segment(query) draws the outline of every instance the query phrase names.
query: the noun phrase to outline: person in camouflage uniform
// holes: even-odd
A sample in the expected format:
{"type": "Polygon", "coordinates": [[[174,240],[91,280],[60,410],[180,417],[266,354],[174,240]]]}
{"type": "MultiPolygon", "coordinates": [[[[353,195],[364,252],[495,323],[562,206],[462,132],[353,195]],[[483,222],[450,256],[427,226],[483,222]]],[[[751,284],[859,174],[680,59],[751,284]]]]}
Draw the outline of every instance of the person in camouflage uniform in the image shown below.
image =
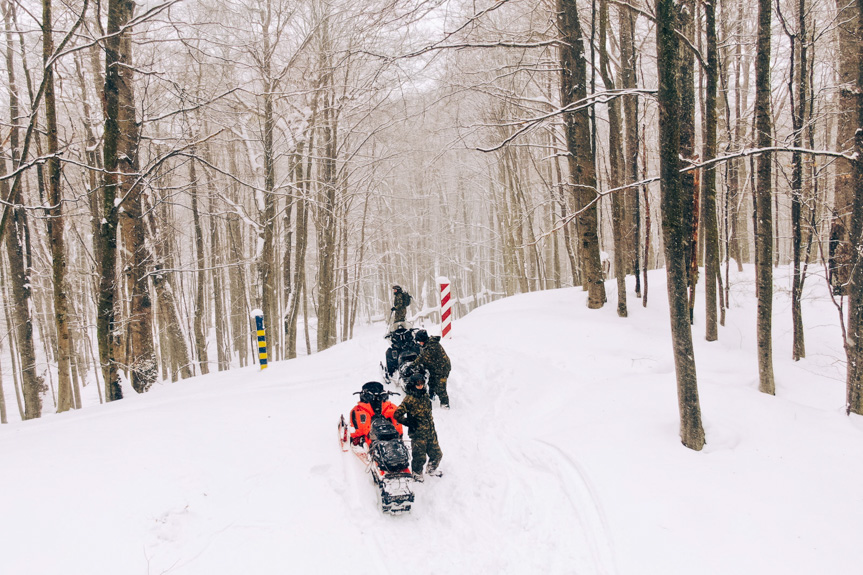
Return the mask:
{"type": "Polygon", "coordinates": [[[394,302],[391,310],[393,313],[393,324],[400,322],[404,322],[406,318],[406,311],[407,307],[411,302],[412,297],[398,285],[393,285],[394,302]]]}
{"type": "Polygon", "coordinates": [[[415,374],[410,377],[406,390],[406,396],[393,415],[394,419],[408,427],[408,433],[411,440],[411,446],[412,458],[411,467],[414,479],[418,481],[423,481],[423,467],[428,457],[428,465],[425,472],[429,475],[436,476],[441,475],[437,468],[443,455],[439,446],[433,419],[431,401],[425,390],[425,378],[423,374],[415,374]]]}
{"type": "Polygon", "coordinates": [[[440,337],[436,336],[430,337],[425,330],[419,330],[415,335],[415,340],[421,347],[420,353],[414,364],[421,370],[429,370],[429,388],[432,399],[436,394],[440,399],[441,408],[449,409],[449,400],[446,387],[447,380],[451,369],[451,363],[446,353],[440,343],[440,337]]]}

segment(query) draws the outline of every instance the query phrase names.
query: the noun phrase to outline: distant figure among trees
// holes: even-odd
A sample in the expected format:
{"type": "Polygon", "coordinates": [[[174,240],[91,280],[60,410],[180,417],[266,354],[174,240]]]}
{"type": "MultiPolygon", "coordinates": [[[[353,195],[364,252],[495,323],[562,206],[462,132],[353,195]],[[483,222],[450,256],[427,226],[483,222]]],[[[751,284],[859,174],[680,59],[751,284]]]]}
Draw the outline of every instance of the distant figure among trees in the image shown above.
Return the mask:
{"type": "Polygon", "coordinates": [[[404,322],[406,318],[406,310],[412,300],[412,296],[398,285],[394,285],[392,289],[394,296],[394,302],[391,310],[393,313],[393,323],[404,322]]]}

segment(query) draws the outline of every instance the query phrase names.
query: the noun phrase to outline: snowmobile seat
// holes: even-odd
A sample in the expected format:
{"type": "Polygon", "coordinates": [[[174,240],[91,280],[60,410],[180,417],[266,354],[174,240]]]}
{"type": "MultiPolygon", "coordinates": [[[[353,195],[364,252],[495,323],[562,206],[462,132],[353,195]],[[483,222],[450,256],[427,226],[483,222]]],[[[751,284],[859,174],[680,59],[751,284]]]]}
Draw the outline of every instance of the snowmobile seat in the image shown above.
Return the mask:
{"type": "Polygon", "coordinates": [[[372,419],[369,435],[371,442],[380,441],[387,441],[396,440],[400,438],[399,434],[392,422],[382,417],[376,417],[372,419]]]}
{"type": "Polygon", "coordinates": [[[399,354],[398,361],[399,365],[403,365],[406,363],[415,361],[419,355],[415,351],[411,350],[407,350],[399,354]]]}
{"type": "Polygon", "coordinates": [[[381,441],[372,444],[372,456],[380,469],[386,472],[401,472],[405,470],[409,467],[409,454],[407,449],[403,442],[395,440],[393,441],[381,441]]]}
{"type": "Polygon", "coordinates": [[[371,447],[371,456],[381,470],[387,472],[401,472],[409,467],[409,455],[407,449],[394,425],[388,420],[379,416],[372,419],[369,435],[371,447]]]}

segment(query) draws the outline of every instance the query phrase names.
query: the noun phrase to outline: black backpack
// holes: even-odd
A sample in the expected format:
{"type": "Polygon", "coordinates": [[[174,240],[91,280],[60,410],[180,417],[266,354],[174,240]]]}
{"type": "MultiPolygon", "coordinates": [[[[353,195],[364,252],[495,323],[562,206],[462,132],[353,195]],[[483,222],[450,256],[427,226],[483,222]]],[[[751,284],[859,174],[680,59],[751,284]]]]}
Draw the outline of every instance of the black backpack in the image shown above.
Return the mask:
{"type": "Polygon", "coordinates": [[[409,454],[394,425],[388,420],[381,417],[375,417],[372,421],[369,435],[371,443],[371,454],[381,470],[389,472],[400,471],[409,467],[409,454]]]}

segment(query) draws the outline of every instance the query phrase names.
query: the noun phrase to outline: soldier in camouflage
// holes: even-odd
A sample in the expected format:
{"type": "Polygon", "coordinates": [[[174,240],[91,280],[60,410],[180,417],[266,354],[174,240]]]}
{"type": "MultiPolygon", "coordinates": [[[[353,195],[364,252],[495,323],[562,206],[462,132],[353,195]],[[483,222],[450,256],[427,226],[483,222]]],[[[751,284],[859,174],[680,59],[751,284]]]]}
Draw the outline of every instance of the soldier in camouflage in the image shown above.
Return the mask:
{"type": "Polygon", "coordinates": [[[413,374],[409,380],[406,389],[407,395],[393,415],[394,419],[408,427],[408,433],[411,440],[412,461],[411,466],[414,479],[418,481],[423,481],[423,467],[428,456],[428,465],[426,469],[426,474],[434,476],[441,476],[437,468],[443,455],[438,443],[432,412],[431,400],[426,393],[424,374],[413,374]]]}
{"type": "Polygon", "coordinates": [[[406,318],[406,310],[408,305],[410,305],[412,297],[398,285],[393,285],[394,302],[391,310],[393,313],[393,324],[400,322],[404,322],[406,318]]]}
{"type": "Polygon", "coordinates": [[[446,353],[440,343],[440,337],[436,336],[430,337],[425,330],[419,330],[415,335],[415,341],[421,346],[421,351],[414,365],[421,369],[429,370],[429,388],[432,399],[436,394],[440,399],[441,408],[449,409],[449,400],[446,387],[447,380],[451,369],[451,363],[446,353]]]}

